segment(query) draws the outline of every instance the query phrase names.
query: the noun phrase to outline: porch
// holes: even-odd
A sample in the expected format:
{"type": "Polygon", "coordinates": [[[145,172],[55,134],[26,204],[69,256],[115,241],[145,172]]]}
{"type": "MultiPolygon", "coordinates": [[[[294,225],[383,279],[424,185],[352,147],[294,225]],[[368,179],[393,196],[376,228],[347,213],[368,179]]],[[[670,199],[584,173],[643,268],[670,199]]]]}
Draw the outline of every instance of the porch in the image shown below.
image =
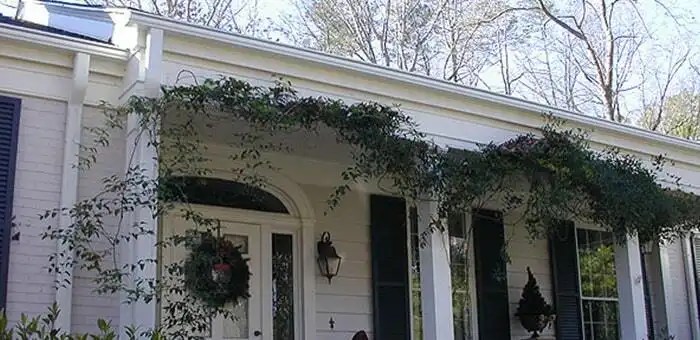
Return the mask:
{"type": "MultiPolygon", "coordinates": [[[[355,184],[331,210],[328,202],[342,182],[338,176],[349,166],[349,148],[337,143],[331,135],[310,136],[299,133],[273,137],[294,146],[285,152],[266,152],[260,158],[271,162],[249,177],[238,170],[247,167],[232,159],[242,151],[230,145],[238,132],[217,123],[208,128],[201,156],[206,160],[207,176],[176,176],[174,182],[189,201],[177,204],[156,223],[160,242],[200,225],[188,215],[195,212],[220,223],[216,232],[244,248],[251,274],[249,299],[229,308],[234,318],[215,317],[202,335],[214,339],[351,339],[356,332],[365,331],[374,339],[521,339],[529,337],[516,314],[529,267],[546,301],[556,309],[559,323],[544,330],[542,339],[573,339],[585,334],[586,339],[645,338],[650,322],[656,322],[647,306],[640,247],[633,238],[621,246],[614,243],[612,234],[597,227],[580,223],[563,225],[556,238],[532,240],[518,214],[503,214],[497,202],[451,215],[443,232],[434,230],[432,218],[439,213],[436,201],[409,202],[392,196],[379,181],[355,184]],[[337,275],[329,278],[319,270],[317,244],[326,232],[342,260],[337,275]],[[263,182],[251,187],[244,182],[260,175],[263,182]]],[[[169,264],[187,259],[187,250],[183,246],[167,248],[160,254],[160,267],[155,269],[163,280],[169,264]]],[[[141,306],[131,314],[123,314],[121,320],[142,320],[138,315],[156,309],[155,325],[164,325],[169,302],[166,296],[160,305],[141,306]]],[[[659,266],[652,269],[662,283],[659,266]]],[[[134,254],[143,254],[148,250],[136,248],[134,254]]]]}

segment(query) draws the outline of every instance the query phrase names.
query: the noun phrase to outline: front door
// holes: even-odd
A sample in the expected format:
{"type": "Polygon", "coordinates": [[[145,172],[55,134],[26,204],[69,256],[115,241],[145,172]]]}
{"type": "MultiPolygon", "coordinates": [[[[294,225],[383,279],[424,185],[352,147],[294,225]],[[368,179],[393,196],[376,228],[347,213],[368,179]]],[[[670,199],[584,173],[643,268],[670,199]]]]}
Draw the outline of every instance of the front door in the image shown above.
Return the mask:
{"type": "MultiPolygon", "coordinates": [[[[251,272],[249,298],[236,305],[227,306],[235,316],[234,320],[218,317],[211,322],[211,330],[201,336],[215,340],[227,339],[272,340],[294,340],[297,327],[295,317],[296,296],[294,286],[294,245],[295,233],[286,232],[264,222],[256,223],[253,218],[221,218],[221,235],[241,247],[242,252],[249,260],[248,264],[251,272]]],[[[162,230],[164,240],[176,233],[180,235],[192,227],[192,223],[174,214],[170,214],[163,218],[162,230]]],[[[183,261],[187,255],[187,251],[184,247],[172,248],[164,248],[161,265],[166,266],[174,261],[183,261]]]]}
{"type": "Polygon", "coordinates": [[[244,257],[249,259],[248,265],[251,273],[250,280],[250,297],[236,305],[226,306],[233,311],[234,320],[219,317],[212,321],[211,339],[260,339],[262,334],[261,287],[260,225],[236,223],[232,222],[222,222],[221,235],[240,247],[244,257]]]}

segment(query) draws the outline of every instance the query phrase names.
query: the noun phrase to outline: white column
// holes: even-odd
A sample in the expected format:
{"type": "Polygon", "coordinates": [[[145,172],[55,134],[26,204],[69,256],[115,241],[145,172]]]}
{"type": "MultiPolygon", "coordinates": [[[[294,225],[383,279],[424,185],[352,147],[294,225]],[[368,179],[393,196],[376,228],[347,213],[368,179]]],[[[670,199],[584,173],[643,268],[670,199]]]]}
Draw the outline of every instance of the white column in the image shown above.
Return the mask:
{"type": "MultiPolygon", "coordinates": [[[[146,43],[145,64],[144,95],[148,97],[160,97],[161,78],[162,74],[163,30],[151,28],[148,33],[146,43]]],[[[134,252],[138,259],[157,259],[158,221],[153,215],[153,211],[142,206],[134,212],[135,218],[150,230],[152,234],[140,236],[136,241],[134,252]]],[[[148,139],[141,140],[138,144],[134,145],[140,168],[144,170],[147,177],[154,181],[158,176],[158,163],[157,152],[148,139]]],[[[140,327],[147,329],[153,329],[159,323],[157,319],[157,305],[155,299],[148,302],[139,301],[134,307],[134,318],[140,327]]],[[[149,281],[157,279],[157,265],[151,262],[146,264],[139,274],[140,279],[149,281]]],[[[159,136],[149,136],[157,139],[159,136]]]]}
{"type": "Polygon", "coordinates": [[[314,220],[302,218],[301,243],[301,264],[303,272],[302,283],[302,289],[303,337],[305,339],[316,339],[316,262],[316,255],[315,224],[314,220]]]}
{"type": "MultiPolygon", "coordinates": [[[[135,64],[130,69],[137,74],[131,76],[135,79],[135,84],[125,84],[126,90],[123,100],[127,100],[129,95],[141,95],[149,97],[160,97],[160,91],[162,72],[163,30],[150,28],[147,35],[146,45],[141,58],[132,58],[130,63],[135,64]],[[137,85],[142,81],[143,87],[137,85]]],[[[156,180],[158,176],[158,160],[156,150],[149,141],[149,137],[157,140],[158,136],[151,136],[147,133],[142,133],[139,139],[135,138],[141,131],[139,114],[130,114],[127,121],[126,137],[126,155],[125,170],[138,166],[150,180],[156,180]]],[[[158,221],[151,210],[147,207],[137,207],[126,220],[131,222],[130,226],[139,223],[141,227],[148,229],[152,234],[139,236],[137,240],[127,243],[123,243],[120,256],[123,264],[136,264],[138,260],[156,260],[158,256],[156,244],[158,240],[158,221]]],[[[124,339],[124,327],[134,325],[143,330],[154,329],[159,324],[156,300],[152,299],[149,303],[141,300],[133,304],[123,304],[120,308],[120,336],[124,339]]],[[[134,285],[136,281],[147,282],[154,281],[157,277],[157,264],[149,261],[142,268],[135,271],[132,280],[126,284],[134,285]]],[[[122,294],[122,301],[126,297],[122,294]]]]}
{"type": "Polygon", "coordinates": [[[692,234],[684,236],[677,241],[682,243],[685,273],[686,289],[688,293],[688,307],[690,318],[690,323],[692,338],[695,339],[700,339],[700,326],[698,313],[696,284],[694,262],[692,250],[692,234]]]}
{"type": "MultiPolygon", "coordinates": [[[[79,172],[77,167],[79,160],[79,150],[81,131],[83,104],[85,98],[89,74],[90,56],[84,53],[78,53],[74,56],[72,85],[67,104],[65,129],[64,134],[64,147],[60,203],[60,207],[69,209],[76,204],[78,192],[78,180],[79,172]]],[[[56,302],[60,310],[59,316],[56,322],[57,328],[70,332],[71,327],[73,280],[73,268],[69,267],[64,271],[59,270],[56,274],[56,281],[59,285],[56,294],[56,302]]],[[[67,244],[57,240],[57,254],[64,257],[60,260],[64,263],[71,263],[73,259],[73,252],[67,244]]],[[[67,229],[74,222],[67,213],[63,213],[58,216],[58,224],[60,229],[67,229]]]]}
{"type": "Polygon", "coordinates": [[[447,232],[430,231],[430,224],[433,217],[437,215],[437,203],[432,201],[423,201],[418,204],[418,232],[425,235],[425,244],[420,248],[419,256],[421,275],[421,292],[423,327],[423,335],[425,340],[454,340],[451,280],[449,261],[449,240],[447,232]]]}
{"type": "MultiPolygon", "coordinates": [[[[656,307],[658,310],[657,314],[662,318],[659,322],[664,327],[666,332],[670,332],[673,328],[675,311],[673,310],[679,306],[672,306],[674,300],[673,297],[674,292],[672,284],[671,267],[669,256],[669,245],[660,244],[659,247],[660,281],[659,285],[660,289],[657,293],[659,296],[660,305],[656,307]]],[[[654,330],[660,334],[662,329],[654,330]]]]}
{"type": "Polygon", "coordinates": [[[616,246],[615,263],[617,278],[620,317],[621,339],[640,340],[647,339],[647,325],[642,271],[639,244],[636,237],[628,237],[624,244],[616,246]]]}

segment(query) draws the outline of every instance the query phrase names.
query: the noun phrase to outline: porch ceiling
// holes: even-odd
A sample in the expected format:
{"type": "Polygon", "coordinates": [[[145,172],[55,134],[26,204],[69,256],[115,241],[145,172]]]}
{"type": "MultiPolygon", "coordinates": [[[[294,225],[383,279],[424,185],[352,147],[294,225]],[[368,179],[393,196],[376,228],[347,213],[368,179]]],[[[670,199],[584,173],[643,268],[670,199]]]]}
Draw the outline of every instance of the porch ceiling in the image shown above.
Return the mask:
{"type": "MultiPolygon", "coordinates": [[[[266,131],[265,143],[285,147],[284,153],[317,160],[342,164],[348,164],[352,162],[351,155],[351,147],[337,142],[336,132],[325,126],[319,128],[317,133],[302,129],[295,131],[266,131]]],[[[203,119],[196,121],[194,125],[198,132],[200,140],[207,144],[221,146],[236,146],[241,144],[240,135],[253,131],[248,123],[241,120],[233,121],[215,118],[217,119],[203,119]]],[[[184,122],[183,116],[176,115],[162,121],[165,129],[174,127],[184,122]]]]}

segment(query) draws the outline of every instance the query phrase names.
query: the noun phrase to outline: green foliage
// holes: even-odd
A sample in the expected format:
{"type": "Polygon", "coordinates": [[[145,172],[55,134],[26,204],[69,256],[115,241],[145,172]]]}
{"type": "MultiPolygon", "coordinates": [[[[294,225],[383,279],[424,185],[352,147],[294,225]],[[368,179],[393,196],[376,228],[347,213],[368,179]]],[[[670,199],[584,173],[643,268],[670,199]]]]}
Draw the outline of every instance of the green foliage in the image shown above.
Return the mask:
{"type": "Polygon", "coordinates": [[[663,105],[655,104],[646,107],[639,122],[640,125],[646,128],[670,135],[697,141],[700,140],[700,94],[691,89],[685,89],[667,98],[663,105]]]}
{"type": "MultiPolygon", "coordinates": [[[[45,314],[39,315],[32,318],[22,314],[18,323],[11,327],[4,312],[0,311],[0,340],[11,340],[15,339],[28,340],[116,340],[118,337],[118,332],[108,321],[101,319],[97,320],[98,333],[88,334],[69,334],[57,327],[56,322],[60,313],[58,306],[54,303],[45,314]]],[[[127,327],[126,335],[129,340],[143,339],[158,340],[164,340],[159,330],[140,332],[135,326],[127,327]]]]}
{"type": "MultiPolygon", "coordinates": [[[[660,184],[663,173],[663,162],[661,158],[654,159],[651,168],[647,168],[641,160],[613,149],[597,152],[591,150],[586,139],[587,135],[581,131],[562,130],[556,121],[542,128],[540,137],[530,134],[518,137],[504,143],[487,145],[476,152],[465,152],[455,171],[465,171],[462,176],[450,177],[450,187],[456,188],[445,195],[449,201],[444,206],[445,211],[473,206],[474,199],[499,191],[507,211],[519,210],[532,237],[543,237],[561,220],[585,220],[614,232],[620,242],[628,235],[637,235],[642,240],[669,240],[699,224],[700,218],[697,209],[700,202],[697,196],[664,188],[660,184]],[[518,179],[528,185],[524,188],[516,189],[518,179]]],[[[680,179],[675,179],[677,187],[680,179]]]]}
{"type": "Polygon", "coordinates": [[[660,184],[666,177],[660,157],[649,168],[640,160],[614,150],[592,151],[583,132],[562,129],[560,123],[551,121],[535,134],[526,134],[500,144],[483,145],[472,151],[447,150],[437,145],[419,131],[415,122],[396,107],[366,102],[350,104],[335,99],[299,96],[288,84],[279,83],[270,87],[258,87],[234,78],[224,78],[195,85],[163,88],[160,98],[132,97],[127,104],[119,107],[104,106],[106,125],[90,128],[94,139],[81,147],[81,168],[88,169],[98,161],[98,152],[109,146],[111,133],[125,130],[129,120],[134,127],[125,134],[133,148],[127,148],[127,174],[115,174],[104,179],[102,190],[70,207],[59,207],[43,215],[49,226],[43,237],[66,243],[75,255],[55,253],[50,259],[50,270],[66,275],[57,284],[68,282],[73,268],[79,268],[94,274],[99,293],[123,293],[128,303],[158,299],[162,305],[162,330],[170,337],[186,338],[208,330],[210,318],[219,316],[235,318],[230,311],[218,305],[209,305],[186,290],[185,261],[162,265],[159,278],[143,275],[144,268],[156,265],[157,258],[138,258],[129,263],[118,262],[117,249],[145,237],[153,237],[147,226],[147,218],[178,214],[192,226],[187,234],[159,239],[156,245],[162,253],[169,247],[182,247],[200,238],[201,233],[214,233],[221,222],[194,209],[178,186],[169,185],[168,179],[177,176],[210,176],[213,169],[206,142],[216,136],[228,145],[231,179],[265,189],[265,173],[280,170],[266,155],[273,152],[290,153],[294,151],[290,141],[301,136],[331,136],[348,148],[352,162],[339,174],[342,181],[328,198],[328,214],[354,185],[369,182],[377,183],[386,192],[411,200],[435,199],[440,211],[431,222],[433,229],[444,229],[443,221],[453,212],[463,212],[489,204],[501,204],[504,214],[520,214],[532,238],[543,237],[562,219],[587,221],[613,232],[621,242],[628,235],[638,235],[641,240],[668,240],[700,224],[699,197],[680,191],[680,178],[666,188],[660,184]],[[137,145],[154,150],[158,158],[157,177],[141,161],[137,145]],[[68,217],[72,224],[61,229],[55,225],[58,216],[68,217]]]}
{"type": "Polygon", "coordinates": [[[579,250],[579,263],[582,295],[592,297],[602,297],[617,296],[617,282],[615,272],[614,247],[610,244],[604,244],[592,249],[579,250]]]}
{"type": "Polygon", "coordinates": [[[200,239],[185,245],[191,251],[183,266],[184,274],[184,286],[198,299],[209,306],[216,307],[222,307],[228,303],[238,304],[241,299],[248,298],[250,272],[247,264],[248,260],[243,258],[239,246],[234,246],[232,242],[220,237],[216,237],[208,232],[198,232],[200,239]],[[226,278],[219,281],[213,280],[212,271],[215,265],[227,265],[226,278]]]}

